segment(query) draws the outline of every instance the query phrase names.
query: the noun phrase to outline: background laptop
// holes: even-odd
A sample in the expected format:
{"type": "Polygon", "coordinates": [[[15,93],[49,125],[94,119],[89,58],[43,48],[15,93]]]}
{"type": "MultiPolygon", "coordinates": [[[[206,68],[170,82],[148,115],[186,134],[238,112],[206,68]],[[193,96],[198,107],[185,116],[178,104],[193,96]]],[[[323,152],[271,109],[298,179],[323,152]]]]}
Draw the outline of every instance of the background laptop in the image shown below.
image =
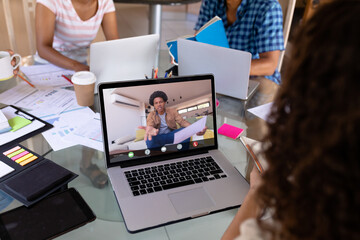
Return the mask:
{"type": "Polygon", "coordinates": [[[236,98],[246,100],[254,93],[259,84],[257,81],[249,80],[251,59],[251,53],[243,51],[227,48],[212,45],[183,39],[178,39],[178,64],[179,76],[197,74],[207,74],[209,73],[214,74],[217,94],[218,93],[236,98]]]}
{"type": "Polygon", "coordinates": [[[155,63],[158,50],[159,34],[151,34],[153,35],[148,35],[101,42],[97,42],[90,45],[90,71],[96,75],[95,94],[97,91],[97,87],[100,82],[105,82],[117,79],[129,80],[140,79],[144,79],[146,74],[147,76],[151,76],[152,68],[155,67],[155,63]]]}
{"type": "Polygon", "coordinates": [[[199,76],[176,77],[165,79],[160,79],[105,83],[99,84],[99,93],[105,154],[107,170],[112,186],[127,228],[129,232],[135,232],[205,215],[241,205],[249,187],[248,183],[218,149],[217,134],[214,80],[213,75],[197,75],[199,76]],[[189,142],[177,144],[169,144],[148,150],[147,144],[139,132],[138,125],[146,125],[146,115],[153,110],[148,103],[150,94],[159,90],[165,92],[169,98],[166,108],[173,108],[179,110],[187,109],[191,106],[197,106],[197,110],[187,112],[182,115],[189,123],[197,123],[201,117],[206,117],[207,132],[202,136],[193,135],[189,142]]]}

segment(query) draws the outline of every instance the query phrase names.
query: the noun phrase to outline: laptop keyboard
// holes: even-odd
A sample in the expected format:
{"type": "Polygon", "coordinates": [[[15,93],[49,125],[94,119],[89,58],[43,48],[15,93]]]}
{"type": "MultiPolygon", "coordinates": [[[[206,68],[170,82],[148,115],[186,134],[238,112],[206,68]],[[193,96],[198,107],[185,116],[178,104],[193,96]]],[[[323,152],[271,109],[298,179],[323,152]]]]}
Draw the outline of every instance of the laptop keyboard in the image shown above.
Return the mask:
{"type": "Polygon", "coordinates": [[[215,161],[210,157],[197,158],[192,160],[187,160],[179,162],[132,170],[124,172],[134,196],[137,196],[174,188],[194,184],[218,179],[227,177],[215,161]]]}

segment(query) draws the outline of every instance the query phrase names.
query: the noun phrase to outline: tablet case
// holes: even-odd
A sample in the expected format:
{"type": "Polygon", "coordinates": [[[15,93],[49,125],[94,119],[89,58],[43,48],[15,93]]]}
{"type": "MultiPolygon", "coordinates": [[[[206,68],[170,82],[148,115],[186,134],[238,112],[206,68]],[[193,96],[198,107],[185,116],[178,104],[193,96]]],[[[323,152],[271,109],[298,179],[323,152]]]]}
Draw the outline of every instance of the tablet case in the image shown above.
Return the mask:
{"type": "Polygon", "coordinates": [[[37,202],[50,194],[63,187],[69,182],[78,176],[78,175],[47,159],[33,152],[19,144],[12,145],[0,146],[0,161],[15,170],[5,175],[0,178],[0,189],[21,202],[26,206],[29,206],[37,202]],[[23,166],[21,165],[4,154],[7,150],[17,146],[21,148],[37,157],[37,159],[23,166]]]}

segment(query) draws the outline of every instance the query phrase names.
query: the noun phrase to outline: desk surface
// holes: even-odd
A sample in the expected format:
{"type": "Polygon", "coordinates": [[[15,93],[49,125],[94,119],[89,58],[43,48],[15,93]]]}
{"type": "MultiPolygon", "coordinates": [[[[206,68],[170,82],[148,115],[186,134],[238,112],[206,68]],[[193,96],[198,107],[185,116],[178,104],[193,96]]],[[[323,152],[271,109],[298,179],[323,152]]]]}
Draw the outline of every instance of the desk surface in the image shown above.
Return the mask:
{"type": "MultiPolygon", "coordinates": [[[[95,221],[59,237],[58,239],[142,239],[148,240],[153,239],[159,240],[164,239],[172,240],[183,239],[219,239],[235,215],[237,209],[230,210],[174,224],[135,234],[129,234],[127,231],[111,187],[109,183],[104,189],[99,189],[93,186],[88,178],[80,172],[80,163],[85,158],[91,158],[93,163],[98,165],[100,169],[105,170],[105,165],[103,152],[98,151],[79,145],[58,151],[53,151],[41,134],[34,137],[23,142],[21,144],[55,162],[80,175],[68,185],[77,189],[96,214],[97,218],[95,221]]],[[[271,101],[277,86],[266,79],[260,78],[260,87],[250,100],[243,101],[221,95],[216,96],[220,103],[217,113],[218,127],[225,123],[233,125],[244,129],[244,135],[251,138],[259,140],[264,135],[265,129],[265,122],[245,110],[271,101]]],[[[219,135],[219,145],[220,149],[244,176],[248,176],[247,169],[249,164],[247,154],[239,140],[235,140],[219,135]]],[[[0,82],[0,89],[10,88],[20,81],[19,79],[13,79],[6,82],[0,82]]],[[[168,55],[162,58],[160,53],[160,65],[168,67],[168,55]]],[[[21,205],[15,199],[6,210],[21,205]]],[[[97,106],[94,106],[95,110],[98,110],[97,106]]]]}

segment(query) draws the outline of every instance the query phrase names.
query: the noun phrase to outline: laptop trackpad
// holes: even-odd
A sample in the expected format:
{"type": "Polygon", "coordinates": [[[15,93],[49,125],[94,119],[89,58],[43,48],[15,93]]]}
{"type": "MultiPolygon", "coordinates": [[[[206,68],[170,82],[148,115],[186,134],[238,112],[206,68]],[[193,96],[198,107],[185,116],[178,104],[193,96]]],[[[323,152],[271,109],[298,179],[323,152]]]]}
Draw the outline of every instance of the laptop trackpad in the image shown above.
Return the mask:
{"type": "Polygon", "coordinates": [[[175,209],[178,214],[183,214],[189,212],[214,206],[214,204],[212,200],[203,187],[199,187],[201,188],[197,188],[180,192],[171,194],[168,195],[175,209]]]}

